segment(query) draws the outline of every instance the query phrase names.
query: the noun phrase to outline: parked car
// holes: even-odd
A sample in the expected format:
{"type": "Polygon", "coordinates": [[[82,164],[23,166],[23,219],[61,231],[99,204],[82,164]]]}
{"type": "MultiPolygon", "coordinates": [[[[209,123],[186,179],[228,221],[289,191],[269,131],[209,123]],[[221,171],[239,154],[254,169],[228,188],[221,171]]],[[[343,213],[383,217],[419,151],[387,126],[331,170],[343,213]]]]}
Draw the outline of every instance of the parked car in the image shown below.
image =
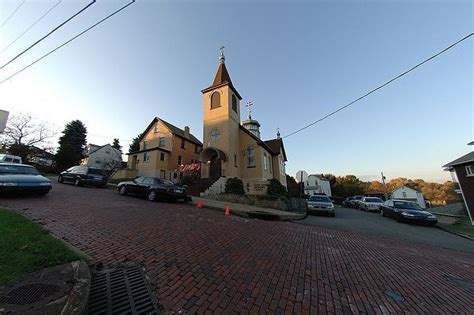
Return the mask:
{"type": "Polygon", "coordinates": [[[382,205],[383,201],[383,200],[377,197],[363,197],[359,202],[359,209],[366,211],[370,211],[379,212],[380,210],[380,206],[382,205]]]}
{"type": "Polygon", "coordinates": [[[10,163],[21,164],[22,162],[22,161],[21,157],[13,155],[5,154],[0,154],[0,163],[10,163]]]}
{"type": "Polygon", "coordinates": [[[91,185],[89,186],[104,187],[107,183],[108,179],[104,172],[100,169],[86,166],[74,166],[60,173],[58,177],[58,182],[61,183],[68,182],[72,183],[76,186],[91,185]]]}
{"type": "Polygon", "coordinates": [[[152,202],[160,199],[176,201],[179,200],[187,201],[187,196],[186,187],[181,187],[168,180],[154,177],[142,176],[130,181],[120,182],[117,187],[120,195],[125,195],[130,194],[145,197],[152,202]]]}
{"type": "Polygon", "coordinates": [[[359,201],[363,199],[361,198],[364,198],[364,196],[358,195],[354,196],[353,195],[350,206],[352,208],[359,209],[359,201]]]}
{"type": "Polygon", "coordinates": [[[345,208],[350,208],[352,207],[352,203],[354,199],[354,197],[348,197],[342,202],[342,206],[345,208]]]}
{"type": "Polygon", "coordinates": [[[39,173],[37,169],[31,166],[22,164],[12,163],[0,163],[0,193],[4,194],[11,193],[33,193],[42,195],[46,195],[52,188],[50,180],[39,173]]]}
{"type": "Polygon", "coordinates": [[[434,225],[437,223],[437,219],[434,215],[420,207],[417,203],[409,201],[403,200],[391,199],[384,202],[381,206],[381,215],[390,217],[395,219],[399,222],[413,222],[426,224],[430,225],[434,225]]]}
{"type": "Polygon", "coordinates": [[[335,216],[335,210],[334,205],[330,199],[330,198],[324,195],[314,195],[309,197],[308,202],[308,212],[312,213],[321,213],[329,215],[333,217],[335,216]]]}

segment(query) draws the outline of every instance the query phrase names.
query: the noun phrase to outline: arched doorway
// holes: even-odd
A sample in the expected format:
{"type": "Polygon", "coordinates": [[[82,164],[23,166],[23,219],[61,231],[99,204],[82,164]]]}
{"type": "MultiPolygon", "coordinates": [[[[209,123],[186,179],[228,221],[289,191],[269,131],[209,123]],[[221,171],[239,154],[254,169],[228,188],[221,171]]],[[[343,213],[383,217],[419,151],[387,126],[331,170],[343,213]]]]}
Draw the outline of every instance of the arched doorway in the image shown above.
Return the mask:
{"type": "Polygon", "coordinates": [[[207,147],[201,152],[200,157],[200,162],[205,163],[209,166],[209,177],[213,178],[216,177],[220,177],[224,175],[222,171],[222,161],[226,161],[225,154],[220,150],[216,148],[211,147],[207,147]]]}

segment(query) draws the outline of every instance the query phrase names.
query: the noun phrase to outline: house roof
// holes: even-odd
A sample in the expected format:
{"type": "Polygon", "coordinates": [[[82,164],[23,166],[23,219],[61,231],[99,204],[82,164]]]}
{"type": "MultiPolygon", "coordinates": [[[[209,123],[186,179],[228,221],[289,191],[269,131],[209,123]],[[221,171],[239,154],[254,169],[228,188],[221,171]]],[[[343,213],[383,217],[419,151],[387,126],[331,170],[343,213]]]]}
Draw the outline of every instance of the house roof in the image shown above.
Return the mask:
{"type": "Polygon", "coordinates": [[[450,167],[466,163],[470,162],[474,162],[474,151],[472,152],[470,152],[465,155],[458,158],[443,166],[444,167],[450,168],[450,167]]]}
{"type": "Polygon", "coordinates": [[[126,153],[126,155],[132,155],[140,153],[152,151],[156,150],[161,151],[166,153],[170,153],[170,151],[157,146],[158,147],[154,147],[145,149],[132,152],[126,153]]]}
{"type": "Polygon", "coordinates": [[[109,146],[117,155],[117,156],[121,158],[122,154],[122,151],[113,147],[109,144],[107,144],[100,146],[95,145],[91,144],[88,146],[93,147],[88,153],[87,151],[87,156],[89,156],[94,153],[107,146],[109,146]]]}
{"type": "Polygon", "coordinates": [[[321,180],[325,181],[329,181],[329,180],[323,177],[322,174],[310,174],[309,176],[308,174],[308,179],[311,175],[312,176],[319,178],[321,180]]]}
{"type": "Polygon", "coordinates": [[[158,120],[162,122],[172,133],[182,138],[201,146],[203,145],[201,141],[196,138],[195,136],[190,133],[189,134],[189,138],[185,137],[185,131],[181,129],[166,121],[158,117],[155,117],[142,134],[139,140],[140,142],[143,138],[158,120]]]}
{"type": "Polygon", "coordinates": [[[275,138],[277,139],[273,139],[264,141],[264,143],[268,145],[271,149],[274,155],[278,155],[282,150],[283,154],[284,160],[287,161],[286,153],[284,148],[283,141],[281,138],[275,138]]]}
{"type": "Polygon", "coordinates": [[[242,98],[233,85],[229,74],[226,68],[225,63],[221,63],[217,71],[213,82],[211,86],[201,91],[203,93],[207,92],[214,89],[227,85],[231,86],[230,87],[241,101],[242,98]]]}
{"type": "Polygon", "coordinates": [[[400,189],[405,188],[415,191],[419,193],[421,193],[420,191],[414,188],[407,185],[403,185],[403,186],[397,188],[392,191],[392,193],[400,189]]]}

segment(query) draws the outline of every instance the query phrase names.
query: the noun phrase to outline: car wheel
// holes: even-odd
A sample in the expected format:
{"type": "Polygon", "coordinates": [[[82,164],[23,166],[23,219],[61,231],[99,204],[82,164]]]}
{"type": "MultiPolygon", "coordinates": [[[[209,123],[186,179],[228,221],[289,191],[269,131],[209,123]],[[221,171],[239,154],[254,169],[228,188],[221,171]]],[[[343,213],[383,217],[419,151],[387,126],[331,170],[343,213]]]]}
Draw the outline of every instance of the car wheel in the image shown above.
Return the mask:
{"type": "Polygon", "coordinates": [[[56,180],[60,183],[63,183],[64,181],[62,176],[60,176],[62,175],[58,176],[58,180],[56,180]]]}
{"type": "Polygon", "coordinates": [[[150,192],[149,190],[148,196],[148,200],[151,201],[155,201],[156,199],[156,191],[152,190],[150,192]]]}
{"type": "Polygon", "coordinates": [[[82,184],[80,178],[76,178],[74,182],[74,185],[77,186],[81,186],[82,184]]]}
{"type": "Polygon", "coordinates": [[[122,195],[126,195],[127,193],[127,189],[125,185],[123,185],[119,187],[119,194],[122,195]]]}

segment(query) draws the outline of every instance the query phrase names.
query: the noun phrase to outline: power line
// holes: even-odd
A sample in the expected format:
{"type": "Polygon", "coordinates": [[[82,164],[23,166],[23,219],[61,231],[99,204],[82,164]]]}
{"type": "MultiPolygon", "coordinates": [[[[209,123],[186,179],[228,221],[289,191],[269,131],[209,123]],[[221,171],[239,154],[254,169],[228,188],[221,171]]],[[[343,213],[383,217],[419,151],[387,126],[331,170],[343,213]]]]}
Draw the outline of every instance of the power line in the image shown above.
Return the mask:
{"type": "Polygon", "coordinates": [[[25,0],[23,0],[11,14],[7,18],[0,26],[0,28],[4,26],[17,12],[23,5],[25,2],[25,0]]]}
{"type": "Polygon", "coordinates": [[[470,33],[464,37],[447,47],[435,54],[402,73],[393,78],[360,97],[330,113],[315,121],[287,135],[281,138],[286,138],[291,136],[304,130],[322,121],[344,109],[350,106],[366,97],[391,83],[400,78],[424,64],[430,61],[440,55],[474,35],[474,33],[470,33]]]}
{"type": "Polygon", "coordinates": [[[19,70],[0,82],[0,83],[4,83],[25,70],[48,56],[73,41],[98,25],[102,23],[113,16],[126,8],[132,4],[135,3],[135,0],[131,0],[131,2],[130,2],[107,16],[101,20],[91,26],[73,37],[67,41],[55,48],[26,66],[19,70]]]}
{"type": "Polygon", "coordinates": [[[66,24],[81,13],[83,12],[96,2],[96,0],[92,0],[90,3],[65,21],[56,27],[51,31],[31,45],[20,53],[18,54],[9,61],[0,67],[0,69],[2,69],[18,58],[32,48],[45,39],[57,30],[66,24]]]}
{"type": "Polygon", "coordinates": [[[41,16],[31,25],[22,33],[17,37],[10,43],[0,51],[0,54],[4,52],[6,50],[18,40],[22,37],[37,24],[44,18],[59,5],[62,1],[63,0],[60,0],[56,3],[48,10],[41,16]]]}

